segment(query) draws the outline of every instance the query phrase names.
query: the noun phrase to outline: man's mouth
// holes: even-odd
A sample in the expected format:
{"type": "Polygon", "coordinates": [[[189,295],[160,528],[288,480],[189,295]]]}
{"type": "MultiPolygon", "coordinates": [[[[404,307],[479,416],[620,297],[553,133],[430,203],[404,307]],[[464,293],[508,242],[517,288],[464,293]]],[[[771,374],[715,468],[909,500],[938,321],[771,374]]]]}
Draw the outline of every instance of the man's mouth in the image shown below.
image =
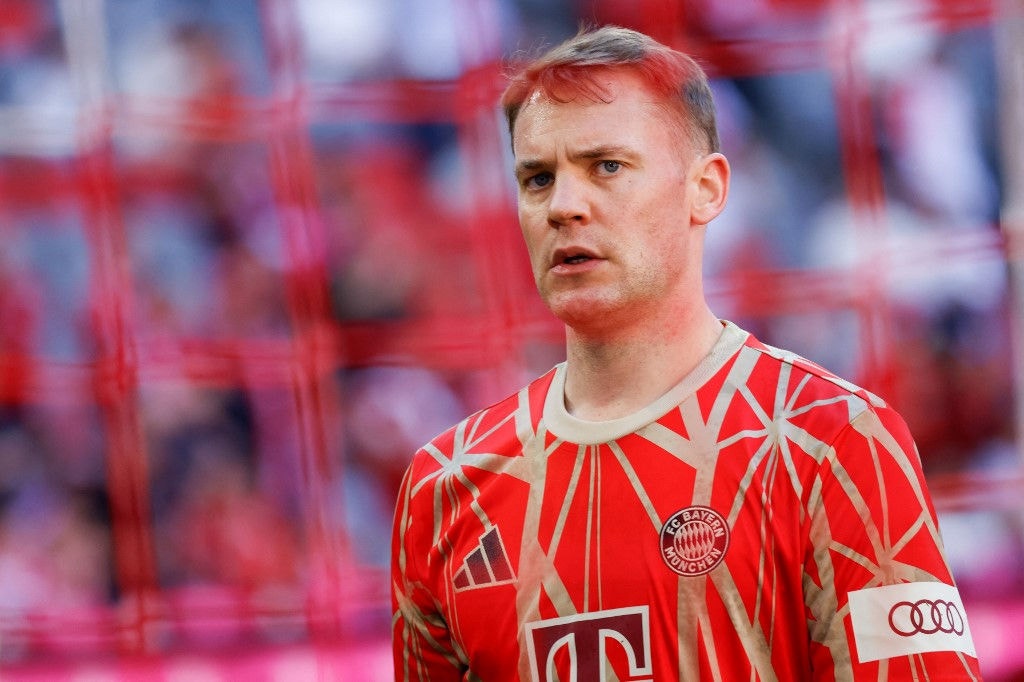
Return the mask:
{"type": "Polygon", "coordinates": [[[568,266],[577,265],[597,259],[596,255],[585,250],[579,249],[559,249],[554,254],[552,261],[552,266],[566,265],[568,266]]]}

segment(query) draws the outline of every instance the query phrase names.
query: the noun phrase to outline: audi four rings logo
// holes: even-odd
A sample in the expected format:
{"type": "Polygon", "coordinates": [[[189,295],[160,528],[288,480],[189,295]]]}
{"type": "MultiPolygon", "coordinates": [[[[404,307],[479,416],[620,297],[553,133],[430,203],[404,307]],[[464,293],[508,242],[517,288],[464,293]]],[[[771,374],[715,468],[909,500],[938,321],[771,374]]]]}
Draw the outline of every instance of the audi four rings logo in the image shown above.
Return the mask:
{"type": "Polygon", "coordinates": [[[939,633],[962,635],[965,631],[965,620],[956,603],[943,600],[933,600],[924,599],[913,602],[901,601],[891,607],[888,618],[890,627],[896,634],[907,637],[919,634],[925,635],[939,633]]]}

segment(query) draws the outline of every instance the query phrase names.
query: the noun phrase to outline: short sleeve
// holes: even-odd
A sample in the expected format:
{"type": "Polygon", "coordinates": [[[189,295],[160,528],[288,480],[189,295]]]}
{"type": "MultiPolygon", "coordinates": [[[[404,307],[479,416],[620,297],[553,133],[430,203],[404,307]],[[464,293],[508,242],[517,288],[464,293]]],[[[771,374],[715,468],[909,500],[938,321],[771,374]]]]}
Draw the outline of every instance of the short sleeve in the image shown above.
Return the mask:
{"type": "Polygon", "coordinates": [[[418,500],[413,493],[417,483],[415,458],[403,479],[396,505],[392,536],[391,591],[393,617],[392,644],[396,681],[421,681],[442,682],[463,680],[462,668],[452,646],[447,625],[440,611],[440,599],[431,591],[429,577],[421,568],[430,551],[432,532],[431,524],[432,514],[429,509],[417,509],[425,496],[421,490],[418,500]]]}
{"type": "Polygon", "coordinates": [[[873,405],[861,412],[839,431],[822,461],[815,489],[809,501],[809,545],[805,557],[805,600],[808,611],[813,666],[816,679],[893,680],[981,680],[964,609],[946,561],[937,520],[915,444],[903,419],[889,407],[873,405]]]}

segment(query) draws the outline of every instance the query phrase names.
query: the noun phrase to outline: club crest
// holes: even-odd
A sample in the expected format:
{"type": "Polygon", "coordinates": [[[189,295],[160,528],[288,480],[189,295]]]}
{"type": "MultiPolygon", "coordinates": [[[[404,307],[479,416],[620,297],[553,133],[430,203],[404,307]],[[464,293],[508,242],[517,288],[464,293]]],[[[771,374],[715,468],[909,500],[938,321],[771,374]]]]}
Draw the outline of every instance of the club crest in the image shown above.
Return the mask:
{"type": "Polygon", "coordinates": [[[667,519],[660,532],[660,545],[662,557],[670,569],[682,576],[690,577],[703,575],[714,569],[724,558],[729,545],[730,530],[724,517],[715,510],[705,506],[691,506],[677,512],[667,519]]]}

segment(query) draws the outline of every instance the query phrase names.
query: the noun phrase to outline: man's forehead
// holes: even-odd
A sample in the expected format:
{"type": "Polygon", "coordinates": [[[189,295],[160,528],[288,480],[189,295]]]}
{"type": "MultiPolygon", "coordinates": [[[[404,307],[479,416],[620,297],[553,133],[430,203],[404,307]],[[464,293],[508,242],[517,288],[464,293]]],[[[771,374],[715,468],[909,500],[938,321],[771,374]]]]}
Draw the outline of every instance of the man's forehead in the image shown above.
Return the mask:
{"type": "Polygon", "coordinates": [[[519,111],[513,132],[513,142],[526,142],[531,138],[553,132],[561,134],[570,132],[588,137],[587,131],[596,128],[605,136],[613,132],[624,133],[633,129],[638,122],[638,116],[644,119],[649,117],[659,118],[666,114],[665,102],[644,87],[630,83],[613,89],[609,88],[600,99],[579,91],[571,95],[552,94],[540,87],[532,91],[519,111]]]}

